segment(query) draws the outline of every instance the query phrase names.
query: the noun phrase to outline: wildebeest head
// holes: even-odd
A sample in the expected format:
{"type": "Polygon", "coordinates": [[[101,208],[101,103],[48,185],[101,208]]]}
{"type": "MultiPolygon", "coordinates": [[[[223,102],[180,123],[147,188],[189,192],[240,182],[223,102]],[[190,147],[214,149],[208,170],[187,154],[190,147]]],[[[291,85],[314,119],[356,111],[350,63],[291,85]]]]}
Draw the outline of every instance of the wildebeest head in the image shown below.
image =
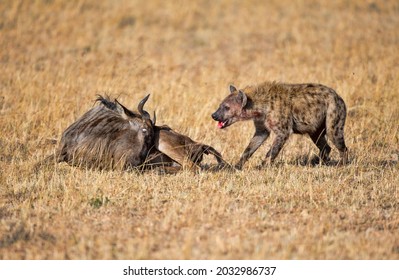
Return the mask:
{"type": "Polygon", "coordinates": [[[128,109],[117,100],[116,99],[113,103],[108,97],[104,98],[100,94],[96,100],[97,101],[101,102],[105,107],[119,113],[124,119],[133,118],[140,118],[151,124],[152,126],[155,125],[156,120],[155,111],[154,114],[153,120],[150,119],[151,117],[149,113],[143,109],[145,104],[149,98],[150,94],[149,94],[143,98],[139,103],[138,106],[138,110],[139,114],[132,111],[128,109]]]}
{"type": "Polygon", "coordinates": [[[118,167],[127,168],[140,166],[144,161],[150,149],[153,145],[154,135],[153,124],[148,113],[143,108],[150,95],[148,95],[138,103],[138,113],[131,111],[116,100],[112,101],[107,97],[98,96],[97,100],[100,104],[88,111],[74,123],[63,133],[58,153],[58,160],[68,162],[72,164],[83,164],[90,167],[105,168],[113,168],[118,167]]]}
{"type": "Polygon", "coordinates": [[[230,85],[230,94],[222,102],[216,112],[212,113],[212,118],[216,121],[218,121],[218,127],[221,129],[225,128],[238,121],[241,120],[241,117],[243,110],[247,103],[247,97],[245,93],[240,90],[238,90],[232,85],[230,85]]]}

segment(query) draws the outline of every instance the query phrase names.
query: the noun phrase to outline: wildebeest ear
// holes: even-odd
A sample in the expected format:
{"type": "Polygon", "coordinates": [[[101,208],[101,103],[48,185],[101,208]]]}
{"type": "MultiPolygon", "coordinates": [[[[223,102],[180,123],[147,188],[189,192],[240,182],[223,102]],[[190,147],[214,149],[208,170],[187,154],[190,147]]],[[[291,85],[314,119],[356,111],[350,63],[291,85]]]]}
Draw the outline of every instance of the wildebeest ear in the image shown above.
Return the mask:
{"type": "Polygon", "coordinates": [[[127,119],[128,119],[128,118],[132,113],[117,100],[115,98],[115,103],[117,112],[123,117],[121,118],[127,119]]]}
{"type": "Polygon", "coordinates": [[[153,117],[152,122],[154,126],[156,123],[156,113],[154,110],[153,115],[153,117]]]}
{"type": "Polygon", "coordinates": [[[247,97],[245,93],[240,90],[239,89],[238,98],[241,103],[241,107],[244,108],[247,103],[247,97]]]}
{"type": "Polygon", "coordinates": [[[229,87],[230,91],[231,94],[235,93],[237,90],[235,86],[234,85],[230,85],[229,87]]]}

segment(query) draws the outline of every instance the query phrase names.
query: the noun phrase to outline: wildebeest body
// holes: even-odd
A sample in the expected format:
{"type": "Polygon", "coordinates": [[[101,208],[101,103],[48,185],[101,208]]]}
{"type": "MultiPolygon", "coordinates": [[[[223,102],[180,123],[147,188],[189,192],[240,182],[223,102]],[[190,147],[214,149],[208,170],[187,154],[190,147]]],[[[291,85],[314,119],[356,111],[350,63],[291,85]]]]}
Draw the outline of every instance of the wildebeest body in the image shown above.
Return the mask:
{"type": "MultiPolygon", "coordinates": [[[[128,111],[117,102],[111,102],[108,98],[99,97],[100,104],[88,111],[74,123],[66,129],[62,136],[57,156],[58,161],[65,161],[71,164],[84,165],[91,167],[102,168],[112,168],[119,167],[124,168],[137,167],[143,164],[150,149],[153,145],[154,133],[151,120],[139,114],[128,111]]],[[[141,105],[141,109],[147,99],[141,105]]]]}
{"type": "Polygon", "coordinates": [[[155,126],[155,116],[151,122],[149,113],[143,110],[143,106],[148,96],[140,102],[138,107],[139,113],[134,112],[126,108],[116,100],[112,101],[101,96],[96,100],[101,103],[87,112],[63,132],[57,156],[58,161],[64,161],[74,165],[83,165],[96,168],[111,168],[120,167],[125,169],[140,166],[142,170],[154,167],[173,167],[165,171],[177,171],[181,169],[199,169],[204,154],[212,154],[218,162],[218,169],[228,164],[223,160],[221,154],[211,147],[194,141],[189,137],[176,132],[167,126],[155,126]]]}

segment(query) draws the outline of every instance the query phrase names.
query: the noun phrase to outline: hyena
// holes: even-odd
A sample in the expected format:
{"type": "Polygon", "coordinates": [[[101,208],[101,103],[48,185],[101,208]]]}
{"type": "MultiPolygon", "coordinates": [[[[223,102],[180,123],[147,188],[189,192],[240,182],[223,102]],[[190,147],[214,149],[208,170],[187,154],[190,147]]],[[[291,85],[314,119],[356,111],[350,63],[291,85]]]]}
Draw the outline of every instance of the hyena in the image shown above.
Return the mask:
{"type": "Polygon", "coordinates": [[[275,133],[276,137],[261,166],[269,162],[273,162],[291,133],[302,134],[308,134],[320,151],[319,158],[324,162],[328,162],[331,149],[327,142],[327,138],[333,143],[340,152],[341,164],[347,164],[347,149],[344,139],[344,128],[346,116],[346,107],[344,101],[332,88],[319,84],[288,84],[276,82],[266,82],[255,86],[249,86],[239,91],[231,84],[230,93],[222,102],[216,112],[212,114],[212,118],[218,122],[218,127],[223,129],[238,121],[253,120],[255,127],[255,134],[236,165],[236,169],[241,169],[245,163],[269,136],[271,132],[275,133]]]}

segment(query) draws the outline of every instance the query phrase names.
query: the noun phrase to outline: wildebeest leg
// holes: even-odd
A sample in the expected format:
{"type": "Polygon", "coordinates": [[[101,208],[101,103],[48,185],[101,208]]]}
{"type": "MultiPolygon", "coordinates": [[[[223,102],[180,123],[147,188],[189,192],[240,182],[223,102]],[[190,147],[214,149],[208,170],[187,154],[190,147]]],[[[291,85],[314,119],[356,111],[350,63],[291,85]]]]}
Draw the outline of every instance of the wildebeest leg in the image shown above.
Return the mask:
{"type": "Polygon", "coordinates": [[[280,133],[279,135],[278,133],[270,149],[267,153],[265,159],[262,161],[261,166],[263,166],[267,164],[268,163],[272,163],[279,153],[289,136],[289,133],[280,133]]]}
{"type": "Polygon", "coordinates": [[[265,140],[269,137],[270,133],[267,129],[262,129],[264,130],[257,130],[254,135],[246,149],[244,151],[239,161],[234,167],[240,170],[248,159],[252,156],[255,151],[263,144],[265,140]]]}
{"type": "MultiPolygon", "coordinates": [[[[331,149],[332,148],[328,145],[326,137],[326,131],[324,127],[321,131],[319,130],[316,132],[310,135],[310,136],[312,140],[318,148],[319,150],[319,157],[322,161],[322,162],[326,163],[330,160],[329,156],[331,149]]],[[[316,160],[311,160],[314,161],[316,160]]]]}
{"type": "Polygon", "coordinates": [[[223,168],[231,166],[223,159],[221,154],[212,147],[207,145],[203,145],[203,149],[205,154],[209,155],[210,154],[214,156],[218,163],[218,168],[223,168]]]}
{"type": "Polygon", "coordinates": [[[163,153],[159,151],[153,147],[150,151],[144,163],[147,168],[150,168],[162,166],[169,166],[173,165],[174,161],[169,157],[163,153]]]}
{"type": "Polygon", "coordinates": [[[167,143],[164,141],[162,141],[162,145],[159,145],[159,147],[160,151],[164,153],[175,162],[181,165],[181,168],[185,170],[189,170],[197,172],[200,170],[199,163],[201,161],[191,157],[191,153],[192,151],[190,146],[173,146],[173,143],[167,143]]]}
{"type": "Polygon", "coordinates": [[[152,148],[146,160],[144,165],[146,170],[147,169],[152,169],[156,170],[161,174],[174,174],[178,173],[182,169],[181,165],[180,165],[171,159],[171,158],[154,148],[152,148]]]}

